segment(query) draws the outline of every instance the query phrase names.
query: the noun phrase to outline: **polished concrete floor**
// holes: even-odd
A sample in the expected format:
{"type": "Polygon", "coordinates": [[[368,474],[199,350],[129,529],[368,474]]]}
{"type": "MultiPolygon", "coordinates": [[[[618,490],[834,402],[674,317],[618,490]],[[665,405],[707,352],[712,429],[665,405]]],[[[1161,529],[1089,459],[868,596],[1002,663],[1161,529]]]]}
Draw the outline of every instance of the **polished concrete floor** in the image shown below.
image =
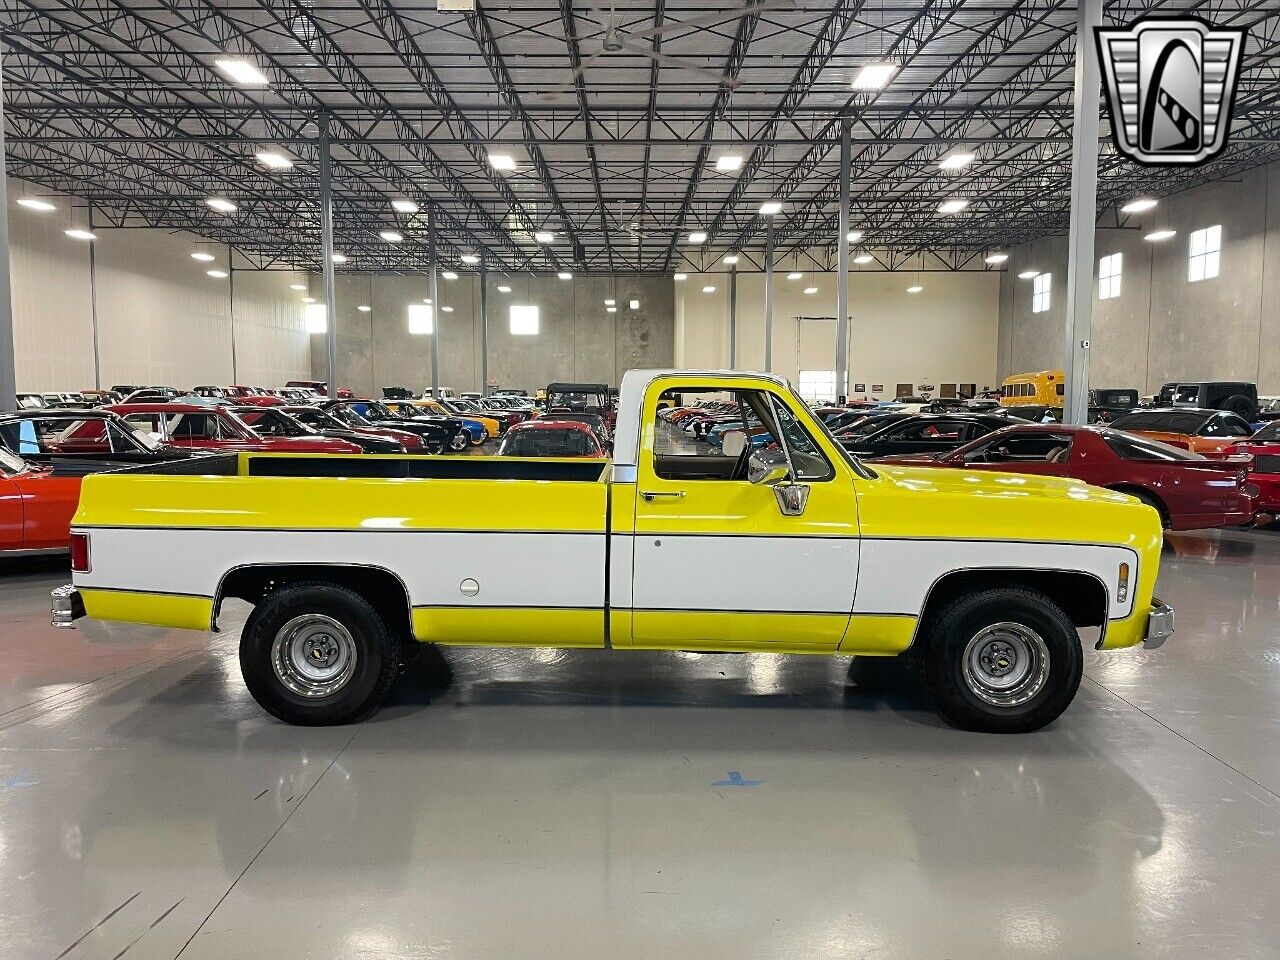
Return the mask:
{"type": "Polygon", "coordinates": [[[1089,655],[1080,697],[1057,724],[1035,735],[1000,738],[942,727],[910,681],[892,673],[866,688],[850,683],[847,661],[829,658],[539,651],[450,651],[451,679],[430,663],[403,678],[392,706],[359,727],[289,729],[259,711],[238,678],[234,629],[217,637],[126,628],[113,636],[54,631],[47,625],[47,589],[66,579],[58,564],[7,564],[0,571],[0,956],[12,960],[416,958],[991,958],[1251,958],[1280,956],[1280,534],[1229,532],[1174,536],[1159,588],[1178,611],[1178,635],[1161,651],[1089,655]]]}

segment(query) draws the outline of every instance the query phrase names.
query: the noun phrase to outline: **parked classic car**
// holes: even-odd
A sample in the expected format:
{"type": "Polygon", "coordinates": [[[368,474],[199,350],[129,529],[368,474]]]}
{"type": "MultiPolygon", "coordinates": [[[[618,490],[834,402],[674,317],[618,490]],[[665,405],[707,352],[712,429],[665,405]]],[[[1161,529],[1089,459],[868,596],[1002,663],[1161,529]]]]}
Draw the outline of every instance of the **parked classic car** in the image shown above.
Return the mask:
{"type": "Polygon", "coordinates": [[[365,426],[353,426],[344,422],[332,413],[315,406],[305,405],[284,406],[278,410],[306,426],[326,436],[336,436],[364,446],[367,452],[384,452],[382,445],[394,445],[407,452],[427,451],[427,446],[423,437],[417,433],[369,424],[365,426]],[[366,445],[366,440],[374,441],[374,445],[366,445]]]}
{"type": "Polygon", "coordinates": [[[191,453],[165,444],[135,429],[123,419],[106,409],[64,411],[51,409],[39,409],[0,415],[0,445],[31,463],[46,464],[72,459],[90,464],[97,462],[115,465],[146,464],[191,458],[191,453]]]}
{"type": "Polygon", "coordinates": [[[1129,494],[1158,510],[1165,528],[1179,530],[1248,524],[1257,510],[1258,487],[1249,482],[1247,457],[1230,460],[1208,458],[1135,435],[1100,427],[1026,424],[998,430],[948,453],[884,458],[871,463],[912,464],[1066,477],[1129,494]]]}
{"type": "Polygon", "coordinates": [[[1162,541],[1159,514],[1131,497],[1066,479],[860,464],[840,447],[786,382],[770,375],[633,371],[623,379],[614,462],[495,458],[229,456],[197,478],[155,468],[144,475],[87,477],[73,531],[73,582],[51,596],[54,623],[70,627],[78,616],[207,630],[216,626],[223,601],[233,596],[254,605],[240,637],[240,663],[250,692],[264,709],[289,723],[346,723],[368,715],[388,696],[407,642],[916,656],[941,714],[960,727],[1008,733],[1038,729],[1056,718],[1073,699],[1082,676],[1081,627],[1097,627],[1102,650],[1163,642],[1172,633],[1172,610],[1153,598],[1162,541]],[[753,451],[741,439],[713,455],[668,446],[655,421],[659,403],[693,389],[733,395],[771,429],[775,449],[753,451]],[[531,568],[581,569],[575,577],[529,577],[531,568]],[[360,477],[361,496],[349,496],[350,477],[360,477]],[[198,555],[200,563],[172,563],[176,555],[198,555]]]}
{"type": "MultiPolygon", "coordinates": [[[[343,441],[358,446],[364,453],[404,453],[407,447],[396,439],[365,434],[344,427],[319,429],[303,423],[288,413],[285,407],[244,406],[231,408],[233,413],[261,437],[308,438],[326,437],[343,441]]],[[[415,450],[422,448],[419,438],[407,435],[413,438],[415,450]]]]}
{"type": "Polygon", "coordinates": [[[471,440],[471,435],[460,420],[453,418],[430,417],[424,416],[408,417],[398,415],[382,403],[365,400],[325,400],[317,404],[321,409],[332,414],[352,428],[361,429],[373,427],[413,433],[420,437],[429,453],[438,453],[448,450],[456,452],[466,449],[471,440]]]}
{"type": "Polygon", "coordinates": [[[1117,429],[1140,434],[1167,444],[1210,456],[1223,455],[1232,444],[1251,436],[1254,432],[1250,424],[1235,413],[1217,410],[1176,407],[1159,407],[1136,410],[1113,421],[1111,425],[1117,429]]]}
{"type": "Polygon", "coordinates": [[[507,431],[499,447],[498,456],[525,457],[603,458],[609,455],[601,439],[591,427],[583,423],[549,417],[519,424],[507,431]]]}
{"type": "Polygon", "coordinates": [[[413,417],[432,416],[458,419],[467,430],[472,444],[480,445],[490,438],[498,436],[506,427],[495,418],[466,411],[457,411],[450,401],[426,398],[409,401],[386,401],[387,407],[399,415],[413,417]]]}
{"type": "Polygon", "coordinates": [[[1268,423],[1248,439],[1232,444],[1223,450],[1227,455],[1246,454],[1250,457],[1249,475],[1252,483],[1259,488],[1257,510],[1274,518],[1280,515],[1280,419],[1268,423]]]}
{"type": "Polygon", "coordinates": [[[1256,384],[1249,382],[1210,381],[1206,382],[1170,382],[1164,384],[1156,397],[1156,404],[1163,406],[1185,406],[1200,409],[1215,409],[1229,411],[1249,422],[1256,421],[1258,413],[1258,397],[1256,384]]]}
{"type": "Polygon", "coordinates": [[[208,450],[244,450],[307,453],[362,453],[361,446],[350,442],[318,436],[291,437],[261,436],[231,412],[229,407],[212,407],[186,403],[115,404],[107,409],[121,416],[136,429],[149,433],[155,440],[181,448],[208,450]]]}
{"type": "Polygon", "coordinates": [[[82,478],[86,470],[83,466],[57,465],[30,462],[4,448],[0,448],[0,555],[31,552],[64,551],[68,549],[70,521],[77,508],[82,478]]]}
{"type": "Polygon", "coordinates": [[[916,453],[939,453],[951,450],[976,438],[1009,425],[1009,417],[997,414],[917,414],[903,419],[861,436],[839,439],[845,448],[858,457],[877,457],[916,453]]]}

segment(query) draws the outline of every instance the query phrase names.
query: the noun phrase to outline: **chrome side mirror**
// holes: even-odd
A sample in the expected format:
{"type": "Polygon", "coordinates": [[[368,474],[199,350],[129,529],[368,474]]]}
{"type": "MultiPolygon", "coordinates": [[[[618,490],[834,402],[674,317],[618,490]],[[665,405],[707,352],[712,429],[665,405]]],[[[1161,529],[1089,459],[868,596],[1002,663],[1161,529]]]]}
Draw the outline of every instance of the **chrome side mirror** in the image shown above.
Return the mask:
{"type": "Polygon", "coordinates": [[[748,481],[755,485],[776,486],[789,479],[790,471],[783,454],[779,451],[752,452],[748,462],[748,481]]]}
{"type": "Polygon", "coordinates": [[[811,487],[807,484],[786,483],[773,486],[780,511],[784,516],[800,516],[804,513],[811,487]]]}

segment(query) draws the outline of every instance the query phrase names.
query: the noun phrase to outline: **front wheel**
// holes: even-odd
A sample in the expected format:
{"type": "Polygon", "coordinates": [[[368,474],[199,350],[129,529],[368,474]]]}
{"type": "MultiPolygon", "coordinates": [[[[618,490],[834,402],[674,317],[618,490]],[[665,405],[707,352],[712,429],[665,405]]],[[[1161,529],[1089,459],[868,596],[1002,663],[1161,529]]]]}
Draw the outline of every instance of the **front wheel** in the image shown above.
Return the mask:
{"type": "Polygon", "coordinates": [[[255,607],[242,632],[239,655],[242,672],[248,690],[263,709],[287,723],[302,725],[328,725],[352,722],[372,713],[387,696],[400,664],[399,645],[371,603],[353,591],[329,582],[304,582],[274,591],[255,607]]]}
{"type": "Polygon", "coordinates": [[[488,438],[487,430],[485,430],[480,433],[478,437],[472,437],[470,441],[471,445],[478,446],[482,445],[488,438]]]}
{"type": "Polygon", "coordinates": [[[458,432],[449,442],[449,449],[454,452],[460,452],[466,449],[469,441],[467,432],[464,430],[458,432]]]}
{"type": "Polygon", "coordinates": [[[1047,596],[1029,589],[1007,588],[987,590],[959,597],[946,605],[927,628],[924,661],[926,680],[939,712],[951,724],[963,729],[987,732],[1017,733],[1037,730],[1056,719],[1072,701],[1082,678],[1083,658],[1078,632],[1063,610],[1047,596]]]}

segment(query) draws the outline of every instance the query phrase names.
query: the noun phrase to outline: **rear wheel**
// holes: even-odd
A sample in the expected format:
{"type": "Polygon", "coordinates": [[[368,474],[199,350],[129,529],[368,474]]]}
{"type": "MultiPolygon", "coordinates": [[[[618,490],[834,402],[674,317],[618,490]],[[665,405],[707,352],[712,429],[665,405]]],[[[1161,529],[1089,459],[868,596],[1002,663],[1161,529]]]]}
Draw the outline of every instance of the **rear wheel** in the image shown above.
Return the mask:
{"type": "Polygon", "coordinates": [[[1221,409],[1234,413],[1251,422],[1257,417],[1257,404],[1249,397],[1245,395],[1233,395],[1222,402],[1221,409]]]}
{"type": "Polygon", "coordinates": [[[1025,588],[991,589],[960,597],[947,604],[927,627],[924,661],[926,679],[941,716],[959,728],[987,732],[1026,732],[1039,729],[1057,718],[1072,701],[1081,680],[1083,661],[1078,632],[1063,610],[1045,595],[1025,588]]]}
{"type": "Polygon", "coordinates": [[[287,723],[302,725],[344,724],[371,714],[385,699],[400,664],[400,646],[374,608],[359,593],[331,583],[307,582],[286,587],[268,595],[255,609],[245,624],[240,643],[240,662],[247,689],[263,709],[287,723]]]}
{"type": "Polygon", "coordinates": [[[469,435],[467,431],[463,430],[457,433],[449,442],[448,446],[451,451],[458,452],[465,450],[467,448],[469,440],[469,435]]]}

